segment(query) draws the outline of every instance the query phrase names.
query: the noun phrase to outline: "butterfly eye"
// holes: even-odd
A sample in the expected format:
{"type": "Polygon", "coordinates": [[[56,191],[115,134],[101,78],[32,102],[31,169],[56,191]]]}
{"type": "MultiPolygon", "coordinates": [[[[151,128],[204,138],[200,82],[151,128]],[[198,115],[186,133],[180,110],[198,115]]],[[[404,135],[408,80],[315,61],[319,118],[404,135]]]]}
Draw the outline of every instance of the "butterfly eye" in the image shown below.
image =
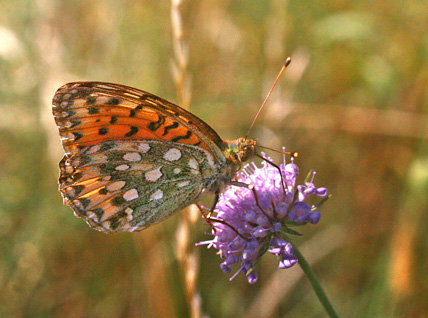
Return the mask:
{"type": "Polygon", "coordinates": [[[244,162],[248,160],[255,155],[256,141],[251,139],[243,139],[242,137],[241,143],[239,147],[239,155],[241,162],[244,162]]]}

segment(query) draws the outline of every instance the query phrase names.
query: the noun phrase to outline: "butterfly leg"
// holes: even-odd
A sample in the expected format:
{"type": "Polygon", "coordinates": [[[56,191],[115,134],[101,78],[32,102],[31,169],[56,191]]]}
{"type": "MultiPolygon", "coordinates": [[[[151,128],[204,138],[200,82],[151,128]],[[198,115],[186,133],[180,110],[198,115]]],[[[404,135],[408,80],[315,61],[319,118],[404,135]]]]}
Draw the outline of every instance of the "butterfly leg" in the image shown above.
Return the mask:
{"type": "MultiPolygon", "coordinates": [[[[211,218],[210,220],[211,224],[214,223],[218,223],[223,224],[227,226],[233,230],[236,234],[242,238],[247,241],[249,241],[249,239],[245,237],[234,228],[236,227],[234,227],[225,221],[220,219],[215,218],[211,218]]],[[[214,231],[215,233],[216,231],[216,229],[211,225],[214,231]]]]}
{"type": "Polygon", "coordinates": [[[208,215],[206,215],[201,205],[197,203],[195,203],[199,209],[202,215],[205,220],[210,226],[214,232],[215,234],[216,230],[213,224],[213,220],[211,218],[211,212],[213,211],[210,211],[208,215]]]}
{"type": "Polygon", "coordinates": [[[273,162],[262,156],[258,154],[255,154],[255,156],[256,156],[267,162],[267,163],[271,165],[278,170],[279,174],[281,178],[281,183],[284,193],[286,192],[285,187],[285,181],[283,179],[283,173],[282,175],[280,167],[273,162]]]}
{"type": "Polygon", "coordinates": [[[197,203],[195,203],[198,207],[200,210],[200,211],[204,218],[211,227],[215,234],[215,232],[217,232],[216,228],[214,227],[214,223],[218,223],[223,224],[229,227],[238,235],[244,239],[248,241],[248,239],[238,232],[233,226],[222,220],[214,217],[210,217],[204,214],[202,206],[197,203]]]}
{"type": "MultiPolygon", "coordinates": [[[[220,219],[214,218],[216,217],[211,217],[212,211],[210,211],[208,215],[205,214],[201,205],[197,203],[195,203],[199,209],[202,215],[208,224],[209,224],[215,234],[217,231],[215,227],[214,228],[214,223],[220,223],[225,225],[229,227],[238,235],[244,239],[248,241],[248,239],[241,234],[231,225],[224,221],[220,219]]],[[[218,196],[217,194],[215,203],[212,209],[214,209],[218,200],[218,196]]]]}
{"type": "Polygon", "coordinates": [[[199,209],[206,222],[210,225],[213,231],[216,232],[216,230],[212,224],[211,216],[219,200],[219,193],[215,193],[214,203],[213,204],[207,216],[206,214],[205,214],[202,207],[197,203],[195,203],[199,209]]]}
{"type": "Polygon", "coordinates": [[[215,195],[214,201],[209,213],[208,214],[208,218],[210,218],[212,214],[213,213],[216,206],[219,200],[220,193],[216,192],[215,195]]]}

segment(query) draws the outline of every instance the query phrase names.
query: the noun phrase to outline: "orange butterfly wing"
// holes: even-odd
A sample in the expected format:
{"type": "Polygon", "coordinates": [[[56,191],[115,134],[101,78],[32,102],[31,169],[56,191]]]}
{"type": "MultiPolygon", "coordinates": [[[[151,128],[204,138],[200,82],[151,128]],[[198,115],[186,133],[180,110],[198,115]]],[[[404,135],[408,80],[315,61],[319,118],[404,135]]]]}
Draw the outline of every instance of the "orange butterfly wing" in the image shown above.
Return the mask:
{"type": "Polygon", "coordinates": [[[109,140],[127,139],[150,140],[161,140],[181,143],[198,146],[211,152],[216,159],[223,157],[222,151],[225,147],[224,142],[210,126],[194,115],[178,106],[147,92],[126,86],[117,84],[98,82],[76,82],[66,84],[57,90],[53,99],[53,112],[56,123],[59,129],[64,149],[68,156],[77,152],[83,147],[109,140]]]}

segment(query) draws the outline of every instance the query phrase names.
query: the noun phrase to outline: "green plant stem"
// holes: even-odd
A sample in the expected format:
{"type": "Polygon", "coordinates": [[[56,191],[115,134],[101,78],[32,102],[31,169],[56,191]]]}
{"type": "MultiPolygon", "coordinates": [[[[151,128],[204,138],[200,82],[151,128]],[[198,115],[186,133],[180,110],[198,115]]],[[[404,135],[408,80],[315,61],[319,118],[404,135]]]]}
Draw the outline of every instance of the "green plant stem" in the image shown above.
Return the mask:
{"type": "Polygon", "coordinates": [[[300,266],[310,282],[318,298],[326,311],[330,317],[338,318],[338,316],[330,302],[327,297],[323,289],[311,268],[306,260],[295,245],[293,244],[294,253],[298,259],[298,262],[300,266]]]}

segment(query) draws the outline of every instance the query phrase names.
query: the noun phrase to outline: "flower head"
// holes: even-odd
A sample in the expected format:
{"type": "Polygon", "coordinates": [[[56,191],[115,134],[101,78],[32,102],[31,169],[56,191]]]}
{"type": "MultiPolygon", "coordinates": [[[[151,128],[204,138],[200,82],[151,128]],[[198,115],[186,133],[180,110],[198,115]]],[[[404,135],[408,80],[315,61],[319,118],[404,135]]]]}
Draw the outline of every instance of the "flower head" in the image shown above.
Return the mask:
{"type": "Polygon", "coordinates": [[[270,159],[263,154],[266,160],[262,162],[262,167],[258,168],[254,163],[247,165],[237,176],[237,181],[250,185],[249,187],[232,185],[221,195],[214,211],[215,217],[211,218],[214,239],[197,244],[207,244],[219,250],[220,257],[224,260],[220,267],[226,273],[230,272],[234,264],[239,264],[239,269],[232,279],[240,272],[246,274],[249,283],[254,283],[258,280],[254,267],[264,253],[268,252],[276,256],[279,260],[279,268],[288,268],[294,265],[297,261],[292,245],[287,240],[289,234],[299,234],[290,227],[309,223],[316,224],[320,218],[320,212],[316,206],[310,206],[304,201],[311,196],[323,197],[327,195],[327,188],[316,188],[313,182],[315,172],[311,171],[303,185],[296,186],[296,180],[299,173],[298,167],[294,162],[281,164],[279,168],[272,164],[270,159]]]}

